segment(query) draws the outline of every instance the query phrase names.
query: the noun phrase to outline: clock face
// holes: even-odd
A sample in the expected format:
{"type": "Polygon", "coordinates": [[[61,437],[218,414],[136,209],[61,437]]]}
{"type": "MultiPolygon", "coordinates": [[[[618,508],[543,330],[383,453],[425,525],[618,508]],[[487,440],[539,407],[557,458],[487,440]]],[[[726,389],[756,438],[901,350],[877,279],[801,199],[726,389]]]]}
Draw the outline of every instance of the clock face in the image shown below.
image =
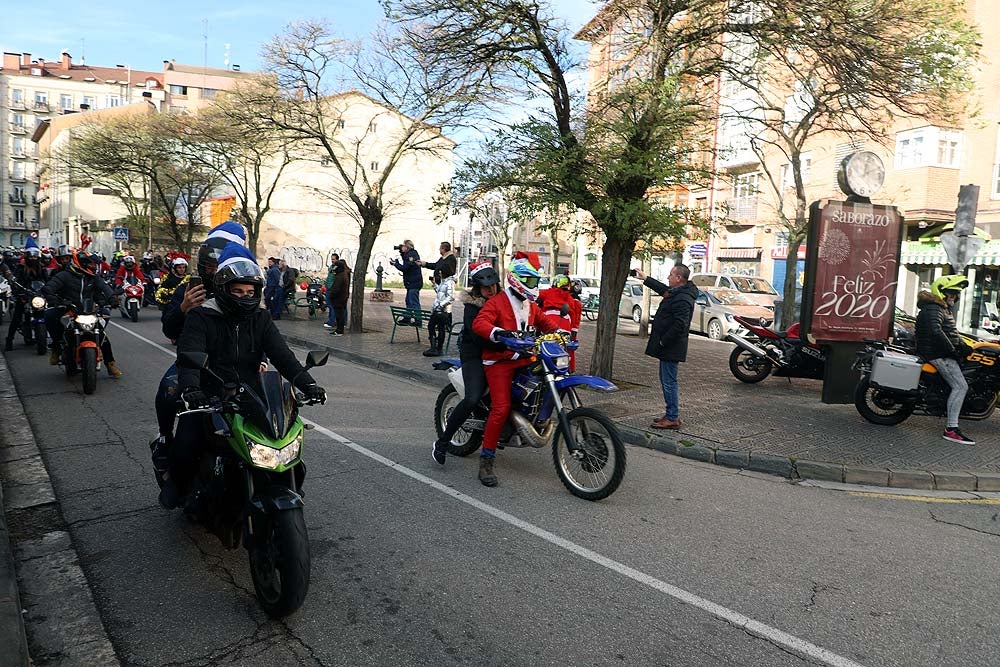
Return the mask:
{"type": "Polygon", "coordinates": [[[862,151],[847,158],[843,167],[843,172],[849,194],[854,194],[861,197],[870,197],[879,191],[884,183],[885,171],[883,163],[877,155],[869,151],[862,151]]]}

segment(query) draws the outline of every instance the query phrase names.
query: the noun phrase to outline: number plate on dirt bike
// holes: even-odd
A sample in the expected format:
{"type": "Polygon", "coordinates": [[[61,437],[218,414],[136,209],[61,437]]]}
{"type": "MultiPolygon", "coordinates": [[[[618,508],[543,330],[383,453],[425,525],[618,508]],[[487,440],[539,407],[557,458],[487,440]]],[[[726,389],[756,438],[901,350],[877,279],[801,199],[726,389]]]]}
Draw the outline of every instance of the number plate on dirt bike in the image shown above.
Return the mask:
{"type": "Polygon", "coordinates": [[[877,351],[872,361],[871,382],[881,387],[910,391],[918,389],[920,376],[923,362],[916,356],[886,351],[877,351]]]}

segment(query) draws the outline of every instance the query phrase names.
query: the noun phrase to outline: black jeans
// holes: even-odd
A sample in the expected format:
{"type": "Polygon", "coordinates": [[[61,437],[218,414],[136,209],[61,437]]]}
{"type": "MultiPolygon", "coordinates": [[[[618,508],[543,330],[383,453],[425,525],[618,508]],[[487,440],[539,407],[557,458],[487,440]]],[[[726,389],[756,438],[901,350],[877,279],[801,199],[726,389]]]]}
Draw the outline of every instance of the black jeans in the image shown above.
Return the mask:
{"type": "Polygon", "coordinates": [[[206,443],[207,417],[205,413],[196,413],[180,416],[177,421],[176,433],[168,451],[170,477],[174,480],[179,492],[186,494],[189,490],[191,482],[195,478],[200,457],[206,443]]]}
{"type": "Polygon", "coordinates": [[[336,332],[340,333],[344,333],[344,329],[347,319],[347,308],[343,306],[341,307],[335,307],[331,309],[335,317],[336,323],[336,332]]]}
{"type": "Polygon", "coordinates": [[[434,311],[432,314],[428,324],[428,328],[431,346],[440,351],[443,347],[449,330],[452,324],[452,317],[451,313],[438,311],[434,311]]]}
{"type": "Polygon", "coordinates": [[[465,397],[455,408],[450,415],[442,436],[442,440],[450,440],[470,415],[477,404],[482,398],[485,393],[487,385],[484,369],[481,358],[463,359],[461,368],[465,389],[465,397]]]}
{"type": "Polygon", "coordinates": [[[176,364],[172,364],[166,371],[161,379],[154,401],[155,410],[160,434],[171,440],[176,415],[178,395],[177,374],[176,364]]]}
{"type": "Polygon", "coordinates": [[[22,323],[23,318],[25,317],[26,303],[19,298],[15,299],[7,336],[5,340],[12,343],[22,323]]]}

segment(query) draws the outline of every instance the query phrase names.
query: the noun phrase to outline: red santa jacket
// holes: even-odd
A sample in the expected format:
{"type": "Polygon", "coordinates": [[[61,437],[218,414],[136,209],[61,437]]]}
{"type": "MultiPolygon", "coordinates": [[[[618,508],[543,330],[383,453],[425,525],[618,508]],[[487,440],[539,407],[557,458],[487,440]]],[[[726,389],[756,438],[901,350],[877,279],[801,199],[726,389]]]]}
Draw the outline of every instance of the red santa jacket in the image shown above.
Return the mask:
{"type": "Polygon", "coordinates": [[[138,282],[138,284],[144,284],[147,280],[137,265],[131,272],[127,270],[123,263],[118,269],[115,278],[115,282],[116,286],[121,286],[130,272],[138,282]]]}
{"type": "Polygon", "coordinates": [[[569,291],[559,288],[548,288],[539,292],[538,303],[544,313],[549,316],[562,318],[563,322],[563,328],[574,332],[579,331],[582,314],[582,305],[578,300],[574,299],[569,291]],[[564,316],[559,315],[564,304],[568,306],[568,314],[564,316]]]}
{"type": "MultiPolygon", "coordinates": [[[[487,301],[473,322],[473,331],[479,336],[488,340],[493,340],[492,335],[495,329],[518,331],[520,327],[510,300],[507,290],[504,290],[487,301]]],[[[524,326],[533,326],[544,332],[550,332],[565,327],[562,318],[546,316],[534,302],[528,302],[527,317],[524,326]]],[[[483,363],[487,365],[503,360],[510,360],[514,358],[514,353],[509,350],[495,350],[483,349],[483,363]]]]}

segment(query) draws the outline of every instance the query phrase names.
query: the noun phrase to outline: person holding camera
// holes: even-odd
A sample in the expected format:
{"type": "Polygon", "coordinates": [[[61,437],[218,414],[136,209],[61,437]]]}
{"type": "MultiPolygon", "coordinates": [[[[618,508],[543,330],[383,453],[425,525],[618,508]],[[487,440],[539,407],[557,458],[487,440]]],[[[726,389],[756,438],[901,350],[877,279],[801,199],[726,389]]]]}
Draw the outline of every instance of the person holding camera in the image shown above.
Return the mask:
{"type": "MultiPolygon", "coordinates": [[[[401,258],[392,260],[392,265],[403,274],[403,283],[406,290],[405,305],[408,310],[420,311],[420,303],[419,294],[423,281],[419,255],[414,248],[411,240],[405,240],[402,244],[395,247],[401,258]]],[[[419,314],[414,316],[415,322],[410,318],[402,319],[398,324],[405,325],[419,323],[419,314]]]]}

